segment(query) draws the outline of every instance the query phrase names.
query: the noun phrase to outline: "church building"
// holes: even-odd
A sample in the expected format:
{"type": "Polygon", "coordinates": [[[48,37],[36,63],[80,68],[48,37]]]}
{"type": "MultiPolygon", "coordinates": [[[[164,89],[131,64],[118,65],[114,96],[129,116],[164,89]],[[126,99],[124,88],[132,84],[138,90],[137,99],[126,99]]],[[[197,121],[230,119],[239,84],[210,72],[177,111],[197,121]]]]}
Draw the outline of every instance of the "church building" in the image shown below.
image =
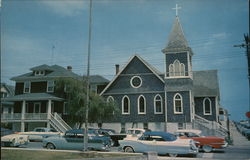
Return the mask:
{"type": "Polygon", "coordinates": [[[195,122],[212,122],[215,124],[219,124],[219,101],[220,99],[218,78],[216,70],[195,71],[192,70],[192,61],[193,53],[184,35],[178,15],[177,14],[166,46],[162,51],[164,57],[165,55],[165,74],[159,71],[147,62],[140,56],[136,54],[131,57],[126,65],[121,69],[117,68],[117,73],[113,79],[100,94],[108,100],[106,101],[114,101],[120,109],[120,113],[116,115],[113,120],[102,124],[102,128],[112,128],[119,132],[133,127],[138,128],[150,129],[156,131],[165,131],[172,132],[178,129],[191,129],[196,127],[195,122]]]}

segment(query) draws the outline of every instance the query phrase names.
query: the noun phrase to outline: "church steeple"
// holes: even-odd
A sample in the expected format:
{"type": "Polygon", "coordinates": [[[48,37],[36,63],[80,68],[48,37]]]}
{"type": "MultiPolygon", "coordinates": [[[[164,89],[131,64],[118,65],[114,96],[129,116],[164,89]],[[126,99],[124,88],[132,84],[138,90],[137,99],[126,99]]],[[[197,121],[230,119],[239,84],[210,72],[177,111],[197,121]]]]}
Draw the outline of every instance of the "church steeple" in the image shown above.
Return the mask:
{"type": "Polygon", "coordinates": [[[168,42],[166,46],[162,51],[162,52],[166,54],[168,52],[173,52],[186,51],[190,51],[191,55],[192,53],[191,49],[188,45],[188,43],[184,35],[181,24],[179,18],[178,14],[178,10],[180,7],[178,9],[178,5],[174,8],[172,9],[176,9],[176,16],[172,29],[168,38],[168,42]]]}
{"type": "Polygon", "coordinates": [[[188,45],[188,43],[184,35],[181,24],[179,19],[178,12],[179,7],[176,5],[176,15],[174,23],[171,31],[169,35],[167,44],[166,46],[162,51],[165,55],[166,60],[165,65],[166,63],[166,67],[165,71],[166,71],[165,77],[168,78],[184,78],[182,77],[188,78],[192,78],[192,56],[193,54],[191,49],[188,45]]]}

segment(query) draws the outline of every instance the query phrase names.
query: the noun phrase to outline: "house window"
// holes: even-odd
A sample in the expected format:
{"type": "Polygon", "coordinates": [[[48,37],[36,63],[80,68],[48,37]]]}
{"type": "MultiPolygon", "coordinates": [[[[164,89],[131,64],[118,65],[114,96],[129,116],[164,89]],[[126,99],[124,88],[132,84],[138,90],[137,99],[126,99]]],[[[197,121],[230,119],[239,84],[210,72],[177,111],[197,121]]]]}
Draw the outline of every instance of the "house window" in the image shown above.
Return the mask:
{"type": "Polygon", "coordinates": [[[174,113],[177,114],[182,114],[183,112],[183,104],[181,95],[178,93],[174,96],[174,113]]]}
{"type": "Polygon", "coordinates": [[[133,76],[130,81],[131,86],[134,88],[138,88],[142,85],[142,81],[141,77],[137,76],[133,76]]]}
{"type": "Polygon", "coordinates": [[[30,89],[31,83],[29,82],[24,82],[24,93],[30,93],[30,89]]]}
{"type": "Polygon", "coordinates": [[[45,75],[45,71],[35,71],[35,76],[45,75]]]}
{"type": "Polygon", "coordinates": [[[112,103],[114,103],[114,98],[111,96],[110,95],[107,99],[107,102],[112,103]]]}
{"type": "Polygon", "coordinates": [[[185,76],[185,65],[178,60],[175,60],[174,63],[169,65],[169,77],[176,77],[185,76]]]}
{"type": "Polygon", "coordinates": [[[162,98],[159,94],[155,96],[154,99],[154,110],[155,114],[162,114],[163,113],[162,102],[162,98]]]}
{"type": "Polygon", "coordinates": [[[138,97],[138,114],[146,114],[146,100],[144,96],[142,95],[138,97]]]}
{"type": "Polygon", "coordinates": [[[205,98],[203,101],[203,107],[204,115],[212,115],[212,113],[211,100],[209,98],[205,98]]]}
{"type": "Polygon", "coordinates": [[[36,113],[40,113],[41,111],[41,103],[34,103],[34,107],[33,112],[36,113]]]}
{"type": "Polygon", "coordinates": [[[122,100],[122,114],[130,114],[130,101],[128,96],[124,96],[122,100]]]}
{"type": "Polygon", "coordinates": [[[54,81],[47,81],[47,92],[54,92],[54,81]]]}

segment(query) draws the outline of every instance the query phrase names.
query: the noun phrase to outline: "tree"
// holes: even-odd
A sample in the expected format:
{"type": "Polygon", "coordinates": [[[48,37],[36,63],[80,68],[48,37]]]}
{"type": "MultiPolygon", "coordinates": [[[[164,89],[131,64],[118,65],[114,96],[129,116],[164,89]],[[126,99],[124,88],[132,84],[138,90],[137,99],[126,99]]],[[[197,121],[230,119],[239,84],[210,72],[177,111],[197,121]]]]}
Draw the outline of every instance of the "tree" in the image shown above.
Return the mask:
{"type": "MultiPolygon", "coordinates": [[[[67,106],[67,112],[69,116],[69,122],[70,124],[74,124],[78,123],[81,124],[85,121],[86,99],[86,93],[87,85],[85,81],[71,78],[62,78],[64,79],[60,79],[56,80],[55,87],[56,93],[59,94],[65,98],[68,105],[67,106]]],[[[102,123],[105,121],[112,119],[113,117],[119,110],[117,106],[114,102],[108,102],[102,97],[91,91],[90,95],[89,116],[89,122],[92,123],[102,123]]]]}

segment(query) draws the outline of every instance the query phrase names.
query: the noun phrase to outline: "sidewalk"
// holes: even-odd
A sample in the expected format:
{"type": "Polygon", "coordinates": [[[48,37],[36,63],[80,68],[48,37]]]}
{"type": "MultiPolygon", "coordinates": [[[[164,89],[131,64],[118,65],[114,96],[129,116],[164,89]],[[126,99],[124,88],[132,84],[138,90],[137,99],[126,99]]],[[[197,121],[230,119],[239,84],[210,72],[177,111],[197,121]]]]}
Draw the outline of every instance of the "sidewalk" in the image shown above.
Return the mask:
{"type": "Polygon", "coordinates": [[[237,130],[234,124],[231,122],[230,125],[230,130],[231,136],[233,140],[233,146],[241,147],[246,148],[244,147],[249,148],[249,152],[250,150],[250,141],[247,140],[247,138],[240,134],[237,130]]]}

